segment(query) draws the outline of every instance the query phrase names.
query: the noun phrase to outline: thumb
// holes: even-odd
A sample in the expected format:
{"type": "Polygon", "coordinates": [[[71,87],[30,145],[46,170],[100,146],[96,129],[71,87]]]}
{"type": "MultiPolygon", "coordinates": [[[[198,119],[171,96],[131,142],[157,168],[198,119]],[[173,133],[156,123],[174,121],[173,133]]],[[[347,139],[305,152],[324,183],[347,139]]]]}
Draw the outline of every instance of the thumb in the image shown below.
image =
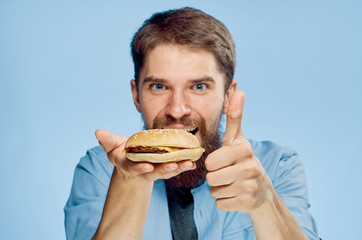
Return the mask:
{"type": "Polygon", "coordinates": [[[120,135],[116,135],[111,133],[107,130],[102,129],[98,129],[95,133],[95,135],[98,140],[100,144],[104,149],[104,150],[107,154],[119,147],[125,143],[127,139],[127,137],[120,135]]]}
{"type": "Polygon", "coordinates": [[[236,137],[240,136],[244,137],[241,128],[241,123],[243,115],[243,109],[244,105],[245,95],[242,91],[238,90],[236,91],[235,91],[231,98],[230,102],[227,109],[227,112],[226,127],[222,142],[222,146],[227,145],[231,143],[236,137]]]}

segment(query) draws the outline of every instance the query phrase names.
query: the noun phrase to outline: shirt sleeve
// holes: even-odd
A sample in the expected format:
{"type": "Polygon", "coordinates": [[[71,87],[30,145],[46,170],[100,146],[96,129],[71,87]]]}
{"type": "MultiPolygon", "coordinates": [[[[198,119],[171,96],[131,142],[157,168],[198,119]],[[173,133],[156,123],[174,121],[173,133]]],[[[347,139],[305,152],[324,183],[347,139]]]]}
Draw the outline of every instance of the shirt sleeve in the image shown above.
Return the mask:
{"type": "Polygon", "coordinates": [[[316,224],[313,218],[309,212],[310,205],[308,199],[308,192],[306,179],[304,167],[298,155],[293,149],[285,148],[278,164],[275,174],[273,182],[276,191],[279,195],[285,204],[291,212],[296,220],[300,226],[310,239],[319,239],[316,224]]]}
{"type": "Polygon", "coordinates": [[[102,147],[97,147],[87,151],[87,153],[79,162],[75,169],[71,192],[68,200],[64,208],[65,218],[65,226],[66,238],[69,240],[78,239],[76,240],[91,239],[99,225],[112,173],[113,171],[113,165],[109,162],[105,153],[102,147]]]}

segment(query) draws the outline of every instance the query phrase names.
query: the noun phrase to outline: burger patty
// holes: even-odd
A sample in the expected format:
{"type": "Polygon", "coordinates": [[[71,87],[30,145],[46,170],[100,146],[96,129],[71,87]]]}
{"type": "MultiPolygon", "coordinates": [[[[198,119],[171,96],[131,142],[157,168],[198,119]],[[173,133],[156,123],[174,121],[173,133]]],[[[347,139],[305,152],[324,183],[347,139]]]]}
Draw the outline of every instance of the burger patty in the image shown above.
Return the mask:
{"type": "Polygon", "coordinates": [[[168,151],[166,150],[161,150],[156,147],[151,147],[137,146],[139,147],[135,147],[127,148],[125,149],[127,153],[168,153],[168,151]]]}

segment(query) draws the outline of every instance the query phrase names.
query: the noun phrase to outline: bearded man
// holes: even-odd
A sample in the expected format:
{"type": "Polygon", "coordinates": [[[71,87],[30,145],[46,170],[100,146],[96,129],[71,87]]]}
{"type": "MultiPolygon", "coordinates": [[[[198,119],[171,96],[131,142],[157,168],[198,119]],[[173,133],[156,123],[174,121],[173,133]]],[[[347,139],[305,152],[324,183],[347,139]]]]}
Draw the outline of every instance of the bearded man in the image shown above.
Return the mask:
{"type": "Polygon", "coordinates": [[[302,164],[294,151],[271,142],[259,142],[245,139],[241,129],[241,122],[243,114],[244,94],[237,89],[237,83],[233,79],[235,64],[235,48],[230,33],[220,21],[196,9],[185,8],[153,14],[136,33],[131,44],[136,78],[130,82],[135,106],[142,115],[146,129],[159,128],[193,129],[196,136],[206,150],[201,159],[195,162],[188,160],[157,164],[131,162],[123,153],[126,137],[98,129],[96,136],[101,146],[89,150],[76,167],[71,194],[65,208],[65,218],[66,234],[68,239],[262,239],[319,239],[314,221],[308,210],[307,188],[302,164]],[[219,133],[220,118],[226,113],[226,125],[224,134],[219,133]]]}

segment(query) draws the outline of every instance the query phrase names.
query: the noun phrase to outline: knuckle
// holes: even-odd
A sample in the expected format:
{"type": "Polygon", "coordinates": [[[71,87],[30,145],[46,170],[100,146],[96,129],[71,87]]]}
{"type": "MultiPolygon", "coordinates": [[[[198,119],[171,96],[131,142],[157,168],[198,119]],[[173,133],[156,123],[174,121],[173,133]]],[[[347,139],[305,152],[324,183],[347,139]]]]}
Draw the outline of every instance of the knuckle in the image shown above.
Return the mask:
{"type": "Polygon", "coordinates": [[[238,156],[243,156],[244,154],[244,148],[241,146],[237,146],[235,150],[235,152],[237,155],[238,156]]]}
{"type": "Polygon", "coordinates": [[[258,189],[258,184],[256,182],[252,182],[248,184],[247,184],[245,188],[247,192],[251,193],[255,193],[258,189]]]}
{"type": "Polygon", "coordinates": [[[253,166],[245,170],[247,175],[249,176],[247,177],[254,178],[255,178],[259,176],[259,171],[257,167],[258,166],[253,166]]]}
{"type": "Polygon", "coordinates": [[[245,175],[245,171],[247,171],[242,167],[238,167],[237,171],[236,171],[238,176],[244,176],[245,175]]]}
{"type": "Polygon", "coordinates": [[[236,110],[230,111],[228,112],[227,117],[228,119],[233,121],[241,119],[242,115],[243,112],[241,110],[237,109],[236,110]]]}
{"type": "Polygon", "coordinates": [[[253,150],[249,147],[247,147],[243,149],[244,151],[244,156],[248,158],[251,158],[253,155],[253,150]]]}
{"type": "Polygon", "coordinates": [[[236,146],[235,152],[237,155],[238,156],[239,156],[245,159],[248,158],[252,158],[254,154],[253,155],[253,151],[248,145],[242,144],[240,144],[237,148],[236,146]]]}

